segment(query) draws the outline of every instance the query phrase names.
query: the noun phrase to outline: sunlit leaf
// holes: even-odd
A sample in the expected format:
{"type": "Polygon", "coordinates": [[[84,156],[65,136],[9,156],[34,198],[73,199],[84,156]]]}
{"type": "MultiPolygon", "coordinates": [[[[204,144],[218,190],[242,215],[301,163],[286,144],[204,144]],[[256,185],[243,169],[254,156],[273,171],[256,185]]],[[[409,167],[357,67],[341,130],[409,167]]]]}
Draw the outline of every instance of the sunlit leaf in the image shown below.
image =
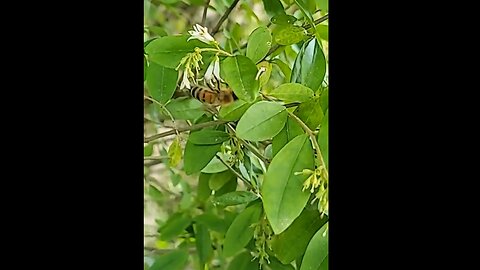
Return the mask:
{"type": "Polygon", "coordinates": [[[269,95],[277,98],[285,102],[303,102],[313,98],[314,92],[309,88],[300,84],[296,83],[285,83],[272,90],[269,95]]]}
{"type": "Polygon", "coordinates": [[[279,25],[274,28],[273,33],[273,37],[275,42],[281,45],[289,45],[297,43],[305,39],[307,36],[305,29],[299,26],[293,25],[287,24],[289,25],[279,25]]]}
{"type": "Polygon", "coordinates": [[[260,141],[272,138],[279,133],[285,124],[287,116],[287,112],[284,106],[274,102],[265,101],[261,101],[252,105],[244,114],[238,123],[236,131],[239,138],[252,141],[260,141]]]}
{"type": "Polygon", "coordinates": [[[228,57],[223,61],[221,61],[221,69],[222,77],[228,84],[232,89],[237,97],[247,102],[253,102],[258,95],[259,87],[259,83],[257,79],[256,81],[257,68],[254,62],[247,57],[242,55],[238,55],[233,57],[228,57]]]}
{"type": "Polygon", "coordinates": [[[169,164],[169,166],[174,167],[176,167],[180,162],[182,158],[182,149],[180,143],[180,138],[177,136],[173,141],[170,146],[168,150],[169,164]]]}
{"type": "Polygon", "coordinates": [[[253,31],[249,36],[247,45],[246,56],[251,59],[255,63],[256,63],[263,59],[271,48],[272,38],[270,31],[266,26],[260,26],[253,31]]]}

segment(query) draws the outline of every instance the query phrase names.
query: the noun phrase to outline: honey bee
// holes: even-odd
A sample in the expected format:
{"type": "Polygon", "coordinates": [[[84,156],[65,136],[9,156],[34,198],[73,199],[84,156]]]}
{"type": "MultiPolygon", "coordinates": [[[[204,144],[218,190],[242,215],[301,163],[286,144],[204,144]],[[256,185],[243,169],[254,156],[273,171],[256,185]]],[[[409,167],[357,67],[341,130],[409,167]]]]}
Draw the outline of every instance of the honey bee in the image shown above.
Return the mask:
{"type": "Polygon", "coordinates": [[[229,104],[238,99],[234,92],[229,88],[221,88],[215,89],[208,87],[197,85],[191,86],[190,92],[191,96],[204,103],[209,104],[214,106],[225,105],[229,104]]]}

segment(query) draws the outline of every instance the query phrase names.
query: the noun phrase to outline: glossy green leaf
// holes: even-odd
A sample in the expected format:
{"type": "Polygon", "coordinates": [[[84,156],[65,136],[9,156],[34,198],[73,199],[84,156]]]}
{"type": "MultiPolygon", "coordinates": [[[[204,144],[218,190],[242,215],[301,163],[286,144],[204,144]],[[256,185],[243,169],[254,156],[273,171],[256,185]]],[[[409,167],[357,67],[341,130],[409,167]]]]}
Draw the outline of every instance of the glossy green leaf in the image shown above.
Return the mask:
{"type": "Polygon", "coordinates": [[[262,188],[263,201],[265,212],[275,234],[279,234],[289,227],[292,223],[301,213],[308,200],[310,193],[302,191],[303,185],[308,176],[304,175],[295,175],[295,172],[300,172],[304,169],[314,170],[314,158],[312,146],[307,134],[296,137],[284,146],[273,159],[266,173],[262,188]]]}
{"type": "Polygon", "coordinates": [[[194,173],[199,172],[210,162],[217,152],[219,152],[221,148],[221,144],[211,145],[197,145],[189,141],[187,141],[184,152],[184,169],[186,174],[190,175],[194,173]]]}
{"type": "Polygon", "coordinates": [[[279,99],[287,103],[292,102],[305,102],[314,97],[314,92],[309,88],[300,84],[296,83],[285,83],[272,90],[269,94],[270,95],[279,99]]]}
{"type": "Polygon", "coordinates": [[[225,220],[221,218],[217,215],[210,213],[205,213],[194,218],[197,223],[205,225],[208,228],[214,231],[218,232],[222,234],[225,234],[228,228],[229,224],[227,224],[226,220],[225,220]]]}
{"type": "Polygon", "coordinates": [[[173,140],[173,141],[169,147],[168,152],[169,162],[169,166],[172,167],[176,167],[180,162],[182,158],[182,149],[180,144],[180,140],[178,136],[173,140]]]}
{"type": "Polygon", "coordinates": [[[251,225],[255,223],[259,220],[262,210],[260,203],[256,203],[248,207],[242,212],[238,215],[230,226],[225,236],[223,251],[226,257],[232,256],[234,255],[247,245],[249,241],[253,238],[254,229],[251,225]]]}
{"type": "Polygon", "coordinates": [[[316,26],[316,30],[317,32],[319,37],[324,40],[328,41],[328,25],[318,25],[316,26]]]}
{"type": "Polygon", "coordinates": [[[254,270],[258,269],[258,262],[253,260],[253,258],[248,250],[237,255],[230,263],[227,270],[254,270]]]}
{"type": "Polygon", "coordinates": [[[272,37],[269,29],[264,26],[260,26],[253,31],[249,36],[247,45],[246,56],[251,59],[254,63],[258,62],[266,56],[271,47],[272,41],[272,37]]]}
{"type": "Polygon", "coordinates": [[[282,25],[294,24],[297,20],[297,18],[291,15],[283,14],[285,13],[281,13],[271,18],[271,21],[273,24],[282,25]]]}
{"type": "Polygon", "coordinates": [[[328,109],[323,119],[318,136],[318,142],[320,149],[321,150],[323,159],[328,170],[328,109]]]}
{"type": "Polygon", "coordinates": [[[209,186],[209,180],[211,176],[211,174],[200,173],[198,181],[197,196],[197,200],[201,202],[205,202],[209,197],[211,195],[212,191],[209,186]]]}
{"type": "Polygon", "coordinates": [[[280,45],[291,45],[299,42],[305,39],[307,36],[305,29],[299,26],[293,25],[279,25],[273,29],[273,35],[274,41],[280,45]]]}
{"type": "Polygon", "coordinates": [[[210,234],[208,228],[204,225],[200,223],[198,223],[194,225],[195,233],[195,241],[201,267],[201,269],[203,269],[205,264],[212,258],[213,253],[212,242],[210,236],[210,234]]]}
{"type": "Polygon", "coordinates": [[[313,237],[308,245],[303,258],[300,270],[328,270],[328,233],[324,233],[328,227],[328,223],[326,223],[313,237]]]}
{"type": "Polygon", "coordinates": [[[300,216],[294,220],[290,227],[280,234],[276,236],[274,236],[271,243],[273,252],[278,259],[283,263],[286,264],[291,262],[303,254],[304,254],[310,240],[317,231],[328,221],[328,217],[320,218],[320,214],[317,209],[304,209],[300,216]]]}
{"type": "MultiPolygon", "coordinates": [[[[212,174],[225,171],[228,170],[228,166],[227,168],[217,157],[215,157],[200,171],[203,173],[212,174]]],[[[223,153],[218,153],[218,155],[221,155],[223,153]]]]}
{"type": "Polygon", "coordinates": [[[322,50],[316,41],[316,39],[313,39],[306,43],[305,43],[301,50],[297,56],[292,73],[291,82],[295,82],[300,83],[310,88],[315,91],[320,87],[324,79],[326,71],[326,64],[325,57],[322,50]]]}
{"type": "Polygon", "coordinates": [[[151,156],[153,152],[153,144],[151,143],[147,144],[144,147],[144,156],[151,156]]]}
{"type": "Polygon", "coordinates": [[[171,114],[174,119],[190,120],[194,120],[198,118],[204,114],[203,106],[204,106],[201,102],[195,99],[191,98],[178,98],[170,101],[165,107],[171,114]]]}
{"type": "Polygon", "coordinates": [[[275,59],[271,62],[277,65],[283,74],[285,78],[284,81],[290,81],[291,76],[291,72],[292,72],[289,66],[284,62],[279,59],[275,59]]]}
{"type": "Polygon", "coordinates": [[[170,252],[169,252],[162,255],[155,259],[154,263],[152,265],[149,269],[150,270],[182,270],[186,267],[188,260],[188,252],[184,250],[175,250],[170,252]]]}
{"type": "Polygon", "coordinates": [[[295,268],[290,264],[282,264],[279,260],[274,257],[270,256],[269,261],[270,259],[270,263],[264,265],[264,269],[269,270],[295,270],[295,268]]]}
{"type": "Polygon", "coordinates": [[[280,0],[262,0],[264,5],[264,8],[266,12],[269,17],[273,17],[276,15],[281,14],[285,14],[284,8],[280,0]]]}
{"type": "Polygon", "coordinates": [[[257,69],[256,65],[248,57],[240,55],[232,57],[227,57],[225,60],[220,62],[221,68],[222,77],[228,84],[232,89],[237,97],[242,100],[249,102],[253,102],[258,95],[259,87],[259,83],[256,79],[257,69]]]}
{"type": "Polygon", "coordinates": [[[224,120],[235,121],[240,119],[241,117],[245,112],[253,103],[248,103],[242,100],[237,100],[232,103],[228,105],[222,106],[219,112],[220,118],[224,120]]]}
{"type": "Polygon", "coordinates": [[[274,157],[289,141],[290,141],[294,138],[299,135],[304,134],[304,132],[302,128],[298,123],[297,121],[292,118],[293,117],[288,116],[287,121],[283,129],[273,138],[272,143],[272,153],[274,157]]]}
{"type": "Polygon", "coordinates": [[[320,103],[323,110],[324,115],[325,114],[327,109],[328,109],[328,100],[329,102],[328,95],[328,88],[326,88],[322,93],[320,97],[321,100],[320,103]]]}
{"type": "Polygon", "coordinates": [[[184,213],[175,213],[169,218],[165,224],[158,229],[159,234],[161,240],[167,241],[171,240],[179,235],[191,224],[192,220],[190,216],[188,214],[184,213]]]}
{"type": "Polygon", "coordinates": [[[294,112],[294,114],[298,116],[311,130],[315,130],[320,124],[323,118],[324,117],[323,112],[321,105],[321,101],[319,97],[317,97],[313,99],[304,103],[300,104],[294,112]]]}
{"type": "Polygon", "coordinates": [[[215,205],[224,206],[229,206],[242,204],[251,202],[259,198],[257,195],[251,192],[245,191],[235,191],[233,192],[227,193],[212,199],[212,203],[215,205]]]}
{"type": "Polygon", "coordinates": [[[215,130],[210,130],[206,129],[190,134],[190,135],[188,140],[195,144],[200,145],[206,145],[219,144],[230,139],[230,135],[227,133],[223,131],[215,130]]]}
{"type": "Polygon", "coordinates": [[[233,181],[236,179],[236,175],[229,170],[218,173],[212,174],[210,177],[209,181],[209,185],[210,189],[214,190],[218,190],[224,186],[227,182],[233,181]]]}
{"type": "Polygon", "coordinates": [[[236,134],[239,138],[252,141],[263,141],[272,138],[280,132],[284,126],[287,118],[287,112],[284,106],[274,102],[265,101],[261,101],[252,105],[244,114],[239,121],[236,130],[236,134]]]}
{"type": "Polygon", "coordinates": [[[182,35],[180,36],[166,36],[158,38],[151,42],[146,46],[145,50],[148,55],[149,62],[154,62],[158,64],[168,68],[175,69],[179,64],[182,58],[188,54],[194,51],[195,47],[204,48],[212,46],[202,42],[198,40],[191,40],[187,42],[187,40],[191,35],[182,35]]]}
{"type": "Polygon", "coordinates": [[[178,76],[178,71],[164,67],[153,62],[151,62],[147,69],[146,81],[148,90],[153,99],[163,104],[165,104],[172,96],[175,90],[178,76]]]}

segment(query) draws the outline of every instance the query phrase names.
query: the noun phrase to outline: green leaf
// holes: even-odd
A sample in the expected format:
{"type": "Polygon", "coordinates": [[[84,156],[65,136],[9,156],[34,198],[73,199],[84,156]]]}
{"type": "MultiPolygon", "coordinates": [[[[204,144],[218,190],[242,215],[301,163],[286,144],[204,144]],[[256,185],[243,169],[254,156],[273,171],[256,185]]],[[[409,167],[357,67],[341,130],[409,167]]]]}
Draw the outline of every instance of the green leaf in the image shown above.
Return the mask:
{"type": "Polygon", "coordinates": [[[292,72],[289,66],[284,62],[279,59],[275,59],[271,62],[275,64],[276,64],[284,75],[285,78],[284,81],[290,81],[291,73],[292,72]]]}
{"type": "Polygon", "coordinates": [[[304,175],[295,175],[295,172],[300,172],[304,169],[314,170],[314,157],[312,147],[307,134],[296,137],[281,149],[273,159],[266,173],[262,188],[263,201],[265,212],[275,234],[279,234],[289,227],[291,224],[301,213],[308,200],[310,193],[302,191],[303,184],[308,176],[304,175]]]}
{"type": "Polygon", "coordinates": [[[315,130],[320,124],[324,116],[323,111],[321,105],[321,101],[319,97],[317,97],[311,100],[300,104],[294,112],[294,114],[298,116],[311,130],[315,130]]]}
{"type": "Polygon", "coordinates": [[[248,102],[253,102],[258,94],[259,88],[259,84],[258,80],[255,80],[257,72],[258,71],[256,65],[248,57],[240,55],[232,57],[228,57],[223,61],[221,61],[221,72],[224,79],[232,89],[238,98],[248,102]]]}
{"type": "Polygon", "coordinates": [[[294,0],[294,1],[297,5],[301,11],[307,19],[311,25],[314,25],[314,21],[312,15],[309,10],[308,7],[307,2],[304,0],[294,0]]]}
{"type": "Polygon", "coordinates": [[[144,55],[144,81],[146,80],[147,74],[148,63],[146,58],[144,55]]]}
{"type": "Polygon", "coordinates": [[[324,40],[328,41],[328,25],[318,25],[316,26],[316,30],[317,32],[319,37],[324,40]]]}
{"type": "Polygon", "coordinates": [[[317,231],[328,221],[328,217],[320,218],[320,214],[317,209],[304,209],[300,216],[294,220],[290,227],[280,234],[273,237],[271,244],[273,252],[278,259],[283,263],[286,264],[291,262],[303,254],[304,254],[310,240],[317,231]]]}
{"type": "Polygon", "coordinates": [[[318,142],[322,155],[324,161],[327,168],[328,170],[328,109],[323,119],[318,136],[318,142]]]}
{"type": "Polygon", "coordinates": [[[226,220],[225,220],[214,214],[210,213],[205,213],[196,217],[195,216],[195,221],[200,224],[202,224],[212,230],[220,233],[223,235],[225,234],[228,228],[229,224],[227,224],[226,220]]]}
{"type": "Polygon", "coordinates": [[[233,181],[236,179],[236,175],[229,170],[218,173],[212,174],[210,177],[209,181],[209,185],[210,189],[214,190],[218,190],[224,186],[227,182],[233,181]]]}
{"type": "Polygon", "coordinates": [[[195,144],[200,145],[208,145],[219,144],[230,139],[230,135],[227,133],[223,131],[215,130],[211,130],[205,129],[207,130],[201,130],[197,132],[192,133],[189,137],[189,141],[190,141],[195,144]]]}
{"type": "Polygon", "coordinates": [[[210,236],[210,234],[207,227],[200,223],[198,223],[194,225],[195,233],[195,239],[197,251],[199,258],[201,269],[204,269],[204,265],[212,258],[213,254],[212,244],[210,236]]]}
{"type": "Polygon", "coordinates": [[[252,238],[254,233],[254,228],[250,226],[259,220],[262,211],[260,203],[256,203],[248,207],[235,218],[233,222],[230,226],[225,236],[224,245],[223,252],[224,250],[224,256],[228,257],[234,255],[247,245],[252,238]]]}
{"type": "Polygon", "coordinates": [[[204,109],[203,111],[204,106],[201,102],[195,99],[191,98],[179,98],[171,100],[165,107],[171,114],[174,119],[190,120],[194,120],[198,118],[204,114],[204,109]]]}
{"type": "Polygon", "coordinates": [[[284,83],[273,90],[268,94],[279,99],[285,102],[305,102],[314,97],[314,92],[309,88],[300,84],[296,83],[284,83]]]}
{"type": "Polygon", "coordinates": [[[289,141],[290,141],[294,138],[299,135],[304,134],[302,127],[298,124],[299,123],[289,116],[288,115],[287,121],[283,129],[274,138],[273,136],[272,145],[272,153],[274,157],[289,141]]]}
{"type": "Polygon", "coordinates": [[[153,152],[153,145],[154,144],[150,143],[144,146],[144,156],[151,156],[153,152]]]}
{"type": "Polygon", "coordinates": [[[318,8],[324,12],[328,12],[328,5],[329,1],[327,0],[316,0],[316,1],[318,8]]]}
{"type": "Polygon", "coordinates": [[[172,96],[175,90],[178,76],[178,71],[164,67],[153,62],[151,62],[147,69],[146,78],[147,87],[149,92],[153,99],[163,104],[165,104],[172,96]]]}
{"type": "Polygon", "coordinates": [[[266,12],[269,17],[273,17],[276,15],[281,14],[285,14],[285,11],[283,6],[280,0],[262,0],[264,5],[264,8],[266,12]]]}
{"type": "Polygon", "coordinates": [[[295,270],[295,268],[290,264],[282,264],[279,260],[274,257],[271,257],[269,258],[270,262],[269,264],[265,264],[264,267],[267,270],[295,270]]]}
{"type": "Polygon", "coordinates": [[[251,270],[258,269],[258,262],[254,261],[252,256],[251,256],[249,251],[245,251],[237,255],[230,263],[227,270],[251,270]]]}
{"type": "Polygon", "coordinates": [[[324,233],[328,227],[328,223],[326,223],[313,237],[308,245],[303,258],[300,270],[328,270],[328,233],[324,233]]]}
{"type": "MultiPolygon", "coordinates": [[[[215,157],[200,171],[203,173],[211,174],[226,171],[224,170],[228,170],[228,166],[227,168],[217,157],[215,157]]],[[[222,155],[221,151],[218,155],[222,155]]]]}
{"type": "MultiPolygon", "coordinates": [[[[175,69],[179,64],[182,58],[186,56],[188,52],[189,53],[193,52],[196,47],[203,48],[212,47],[212,45],[208,45],[198,40],[191,40],[187,42],[187,40],[191,35],[183,35],[179,36],[166,36],[158,38],[151,42],[146,46],[145,51],[148,55],[149,62],[154,62],[165,67],[175,69]]],[[[209,53],[203,53],[204,55],[209,53]]]]}
{"type": "Polygon", "coordinates": [[[160,235],[160,239],[166,241],[172,240],[174,238],[179,235],[191,224],[192,220],[190,216],[186,213],[175,213],[169,218],[165,224],[158,229],[158,231],[160,235]]]}
{"type": "Polygon", "coordinates": [[[221,144],[211,145],[197,145],[188,140],[185,147],[184,154],[184,170],[187,175],[190,175],[194,173],[199,172],[210,162],[217,152],[219,152],[221,148],[221,144]]]}
{"type": "Polygon", "coordinates": [[[321,100],[320,103],[323,110],[324,115],[325,114],[327,109],[328,109],[328,88],[326,88],[322,93],[320,97],[321,100]]]}
{"type": "Polygon", "coordinates": [[[263,59],[271,48],[272,38],[271,34],[268,28],[264,26],[260,26],[253,31],[249,36],[247,45],[246,56],[251,59],[255,63],[256,63],[263,59]]]}
{"type": "Polygon", "coordinates": [[[214,197],[217,197],[227,193],[232,192],[236,190],[238,185],[237,178],[235,177],[230,181],[229,181],[223,185],[220,189],[216,190],[214,194],[214,197]]]}
{"type": "Polygon", "coordinates": [[[209,197],[211,195],[211,191],[212,191],[209,186],[209,180],[211,176],[211,174],[200,173],[198,182],[197,195],[197,200],[201,202],[205,202],[209,197]]]}
{"type": "Polygon", "coordinates": [[[165,30],[164,29],[164,28],[157,26],[148,26],[148,30],[155,35],[160,37],[167,36],[167,34],[165,30]]]}
{"type": "Polygon", "coordinates": [[[164,196],[163,195],[154,185],[150,184],[148,188],[148,195],[155,201],[160,201],[162,200],[164,196]]]}
{"type": "Polygon", "coordinates": [[[261,141],[269,139],[278,134],[284,126],[287,118],[287,112],[285,107],[275,102],[261,101],[252,105],[244,114],[239,121],[237,127],[236,131],[239,138],[252,141],[261,141]]]}
{"type": "Polygon", "coordinates": [[[279,25],[273,29],[273,35],[274,41],[280,45],[291,45],[299,42],[305,39],[307,36],[305,29],[299,26],[293,25],[279,25]]]}
{"type": "Polygon", "coordinates": [[[304,44],[295,61],[294,67],[292,73],[291,82],[295,82],[300,83],[310,88],[315,91],[321,87],[326,71],[326,64],[325,57],[322,50],[314,38],[308,42],[304,44]]]}
{"type": "Polygon", "coordinates": [[[233,191],[235,192],[226,193],[211,200],[214,205],[227,206],[237,205],[251,202],[259,198],[257,195],[251,192],[245,191],[233,191]]]}
{"type": "Polygon", "coordinates": [[[177,136],[174,140],[169,147],[168,152],[169,162],[169,166],[172,167],[176,167],[180,162],[182,158],[182,148],[181,148],[179,136],[177,136]]]}
{"type": "Polygon", "coordinates": [[[293,25],[297,20],[297,18],[291,15],[288,15],[284,13],[281,13],[271,18],[271,22],[274,24],[281,25],[293,25]]]}
{"type": "Polygon", "coordinates": [[[149,269],[150,270],[182,270],[186,267],[188,260],[188,252],[184,250],[176,250],[164,254],[155,259],[154,263],[152,265],[149,269]]]}
{"type": "Polygon", "coordinates": [[[253,103],[248,103],[244,101],[239,99],[230,104],[222,106],[219,112],[220,118],[224,120],[235,121],[239,120],[241,117],[245,112],[253,103]]]}

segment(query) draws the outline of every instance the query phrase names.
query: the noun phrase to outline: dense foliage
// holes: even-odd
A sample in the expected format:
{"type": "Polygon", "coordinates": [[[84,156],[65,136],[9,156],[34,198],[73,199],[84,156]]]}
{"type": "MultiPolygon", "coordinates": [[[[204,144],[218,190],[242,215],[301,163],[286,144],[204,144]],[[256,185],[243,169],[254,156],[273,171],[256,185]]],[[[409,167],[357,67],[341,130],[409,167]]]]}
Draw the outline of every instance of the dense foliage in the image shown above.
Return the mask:
{"type": "Polygon", "coordinates": [[[155,270],[194,269],[226,269],[230,270],[255,269],[328,269],[328,0],[145,0],[145,38],[144,49],[145,147],[145,269],[155,270]],[[212,105],[188,94],[197,85],[213,88],[231,88],[235,101],[212,105]],[[146,225],[153,215],[154,224],[146,225]]]}

